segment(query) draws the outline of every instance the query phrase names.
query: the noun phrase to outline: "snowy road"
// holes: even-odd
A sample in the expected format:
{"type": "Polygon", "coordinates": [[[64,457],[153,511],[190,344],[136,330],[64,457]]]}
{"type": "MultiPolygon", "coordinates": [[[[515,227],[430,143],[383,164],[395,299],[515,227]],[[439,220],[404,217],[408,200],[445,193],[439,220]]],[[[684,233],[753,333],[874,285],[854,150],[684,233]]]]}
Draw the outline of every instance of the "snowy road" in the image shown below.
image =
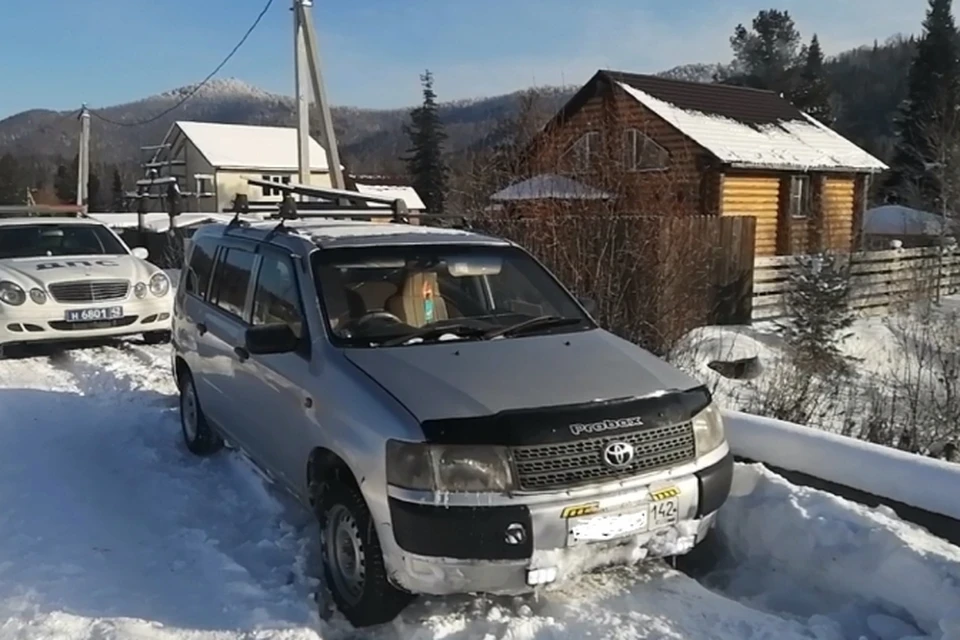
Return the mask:
{"type": "Polygon", "coordinates": [[[758,467],[738,466],[734,496],[721,514],[722,564],[699,581],[659,564],[596,573],[559,590],[522,600],[466,597],[417,601],[395,624],[364,634],[353,632],[340,617],[321,622],[311,599],[315,529],[309,515],[267,487],[244,460],[232,452],[203,461],[188,454],[179,439],[174,385],[168,371],[168,349],[127,343],[119,347],[97,347],[53,356],[0,361],[0,639],[306,638],[501,638],[546,640],[556,638],[837,638],[960,640],[960,550],[879,510],[866,509],[813,490],[797,488],[758,467]]]}

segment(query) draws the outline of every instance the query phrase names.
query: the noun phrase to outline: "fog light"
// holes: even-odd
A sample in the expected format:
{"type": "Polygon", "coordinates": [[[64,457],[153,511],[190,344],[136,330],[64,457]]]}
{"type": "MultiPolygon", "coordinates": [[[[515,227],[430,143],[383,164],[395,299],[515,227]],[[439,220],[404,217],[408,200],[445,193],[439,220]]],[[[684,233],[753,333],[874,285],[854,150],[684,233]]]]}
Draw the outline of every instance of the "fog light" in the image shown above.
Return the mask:
{"type": "Polygon", "coordinates": [[[521,523],[512,523],[506,528],[505,535],[505,542],[510,545],[518,545],[525,542],[527,536],[525,528],[521,523]]]}
{"type": "Polygon", "coordinates": [[[541,585],[551,583],[555,581],[557,577],[557,567],[547,567],[549,568],[531,569],[527,571],[527,584],[531,586],[541,585]]]}

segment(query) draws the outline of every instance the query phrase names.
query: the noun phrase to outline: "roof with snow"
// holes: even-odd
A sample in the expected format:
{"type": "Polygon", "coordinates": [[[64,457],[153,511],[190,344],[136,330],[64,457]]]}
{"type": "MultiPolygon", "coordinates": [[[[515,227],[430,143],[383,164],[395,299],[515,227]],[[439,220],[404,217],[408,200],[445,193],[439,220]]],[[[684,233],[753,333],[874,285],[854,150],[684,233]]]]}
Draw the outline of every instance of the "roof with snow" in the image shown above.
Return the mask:
{"type": "Polygon", "coordinates": [[[496,202],[549,199],[570,200],[595,200],[612,198],[612,195],[567,177],[553,174],[541,174],[511,185],[493,194],[490,199],[496,202]]]}
{"type": "Polygon", "coordinates": [[[888,168],[883,162],[803,112],[775,92],[735,86],[674,80],[660,77],[601,70],[564,108],[560,115],[569,115],[589,99],[601,82],[617,87],[730,167],[794,171],[836,171],[879,172],[888,168]]]}
{"type": "MultiPolygon", "coordinates": [[[[292,127],[227,124],[191,121],[176,121],[167,135],[167,140],[171,139],[176,130],[180,130],[215,169],[281,171],[296,172],[299,166],[297,129],[292,127]]],[[[309,147],[310,162],[312,171],[325,172],[328,168],[325,149],[311,136],[309,147]]]]}
{"type": "Polygon", "coordinates": [[[355,182],[356,190],[361,194],[377,196],[394,199],[400,199],[404,201],[408,209],[412,211],[424,211],[426,206],[413,186],[370,184],[355,182]]]}
{"type": "Polygon", "coordinates": [[[944,221],[943,217],[934,213],[919,210],[900,205],[891,204],[875,207],[864,212],[863,228],[865,233],[875,235],[914,235],[939,236],[944,230],[948,233],[956,233],[960,224],[953,220],[944,221]]]}

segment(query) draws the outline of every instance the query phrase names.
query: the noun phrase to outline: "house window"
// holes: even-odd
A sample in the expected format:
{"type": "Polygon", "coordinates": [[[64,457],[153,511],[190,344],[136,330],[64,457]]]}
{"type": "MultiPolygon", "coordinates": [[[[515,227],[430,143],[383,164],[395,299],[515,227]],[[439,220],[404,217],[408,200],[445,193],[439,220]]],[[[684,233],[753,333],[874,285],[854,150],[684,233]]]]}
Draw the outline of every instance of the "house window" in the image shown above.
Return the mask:
{"type": "Polygon", "coordinates": [[[666,168],[668,164],[669,154],[665,149],[643,133],[636,129],[629,129],[624,132],[624,156],[623,161],[625,170],[630,171],[658,170],[666,168]]]}
{"type": "Polygon", "coordinates": [[[798,175],[791,177],[789,203],[789,210],[791,217],[798,218],[805,218],[809,216],[811,205],[811,196],[809,176],[802,176],[798,175]]]}
{"type": "Polygon", "coordinates": [[[578,172],[584,172],[588,171],[595,166],[595,161],[599,156],[601,152],[601,140],[600,133],[595,131],[591,131],[580,137],[572,146],[569,151],[572,155],[572,161],[573,169],[578,172]]]}
{"type": "MultiPolygon", "coordinates": [[[[270,181],[279,184],[290,184],[291,180],[290,176],[278,176],[262,175],[261,179],[265,181],[270,181]]],[[[262,190],[263,197],[282,196],[283,192],[280,190],[264,186],[262,190]]]]}

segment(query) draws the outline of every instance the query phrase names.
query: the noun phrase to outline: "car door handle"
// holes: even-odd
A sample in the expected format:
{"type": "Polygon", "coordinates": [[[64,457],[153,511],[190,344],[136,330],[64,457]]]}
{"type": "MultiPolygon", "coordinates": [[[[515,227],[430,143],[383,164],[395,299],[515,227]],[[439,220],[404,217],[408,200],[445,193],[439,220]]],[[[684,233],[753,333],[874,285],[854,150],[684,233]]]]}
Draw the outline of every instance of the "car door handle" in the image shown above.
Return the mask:
{"type": "Polygon", "coordinates": [[[203,335],[207,332],[207,326],[203,323],[201,322],[196,325],[198,333],[202,336],[203,335]]]}
{"type": "Polygon", "coordinates": [[[234,351],[241,363],[248,359],[250,355],[249,351],[245,348],[241,346],[234,347],[234,351]]]}

